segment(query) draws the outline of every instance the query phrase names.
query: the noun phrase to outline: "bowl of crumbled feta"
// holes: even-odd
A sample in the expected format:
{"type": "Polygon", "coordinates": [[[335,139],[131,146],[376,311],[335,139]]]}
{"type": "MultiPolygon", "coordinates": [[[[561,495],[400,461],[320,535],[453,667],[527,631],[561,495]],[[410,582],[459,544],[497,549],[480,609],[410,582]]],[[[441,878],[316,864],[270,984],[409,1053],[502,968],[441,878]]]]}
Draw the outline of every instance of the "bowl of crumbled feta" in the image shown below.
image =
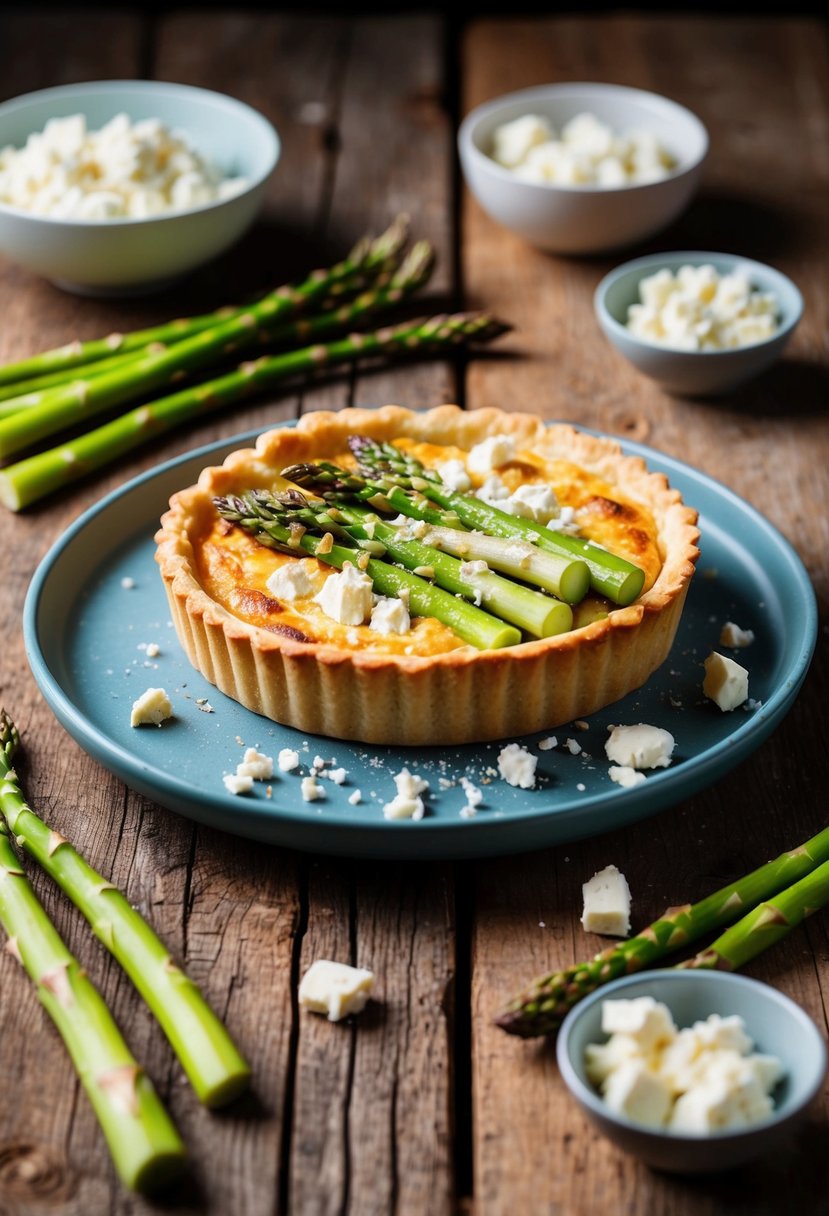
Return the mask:
{"type": "Polygon", "coordinates": [[[685,209],[697,187],[708,150],[708,135],[702,122],[687,109],[665,96],[613,84],[575,82],[534,87],[507,94],[479,105],[464,118],[458,132],[459,157],[467,185],[483,209],[496,221],[539,248],[562,254],[595,254],[629,246],[666,227],[685,209]]]}
{"type": "Polygon", "coordinates": [[[690,396],[710,396],[728,392],[760,374],[778,360],[802,316],[803,302],[796,284],[775,268],[744,257],[701,251],[683,251],[640,257],[613,270],[600,281],[593,300],[599,325],[614,347],[640,371],[672,393],[690,396]]]}
{"type": "Polygon", "coordinates": [[[100,295],[159,289],[229,249],[252,224],[263,202],[265,188],[280,156],[280,140],[273,126],[260,112],[234,98],[204,89],[169,82],[113,80],[54,87],[18,97],[0,105],[0,251],[13,261],[67,289],[100,295]]]}
{"type": "Polygon", "coordinates": [[[574,1007],[564,1020],[556,1043],[560,1074],[589,1119],[620,1148],[636,1155],[654,1168],[678,1173],[700,1173],[730,1168],[770,1151],[799,1122],[822,1087],[827,1063],[826,1045],[816,1024],[799,1005],[771,986],[737,973],[676,968],[630,975],[599,988],[574,1007]]]}

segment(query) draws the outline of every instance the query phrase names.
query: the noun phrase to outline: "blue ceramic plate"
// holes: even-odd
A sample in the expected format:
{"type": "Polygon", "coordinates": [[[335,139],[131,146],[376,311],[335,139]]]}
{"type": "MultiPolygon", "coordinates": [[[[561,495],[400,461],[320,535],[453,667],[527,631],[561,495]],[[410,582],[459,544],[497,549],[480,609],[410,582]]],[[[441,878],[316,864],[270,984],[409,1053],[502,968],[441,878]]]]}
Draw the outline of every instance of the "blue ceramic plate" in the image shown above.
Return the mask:
{"type": "Polygon", "coordinates": [[[129,786],[171,810],[212,827],[262,841],[321,853],[382,858],[466,858],[526,851],[596,834],[651,816],[718,780],[760,745],[791,707],[808,667],[816,639],[816,605],[810,581],[798,555],[772,525],[732,492],[693,469],[639,444],[623,445],[664,473],[700,513],[703,550],[671,656],[643,689],[590,718],[587,730],[572,724],[556,730],[557,746],[540,751],[545,734],[519,740],[538,754],[537,787],[528,791],[505,784],[496,771],[500,743],[429,749],[375,747],[310,736],[264,719],[224,696],[192,669],[177,641],[154,556],[154,531],[172,492],[193,482],[204,465],[220,463],[228,452],[253,441],[251,432],[172,461],[122,487],[81,516],[44,558],[29,588],[24,613],[25,644],[35,680],[57,717],[76,742],[129,786]],[[604,747],[608,724],[642,722],[666,727],[677,739],[674,761],[628,791],[610,782],[604,747]],[[724,713],[701,695],[702,665],[727,619],[755,632],[755,642],[734,656],[750,670],[751,707],[724,713]],[[285,746],[299,751],[301,769],[255,784],[252,794],[232,795],[223,786],[222,775],[234,771],[247,745],[274,756],[285,746]],[[430,781],[426,815],[420,822],[384,820],[382,807],[395,795],[394,776],[404,765],[430,781]],[[150,685],[166,688],[176,716],[161,727],[130,728],[131,703],[150,685]],[[346,772],[343,783],[322,779],[325,798],[303,802],[299,783],[317,756],[346,772]],[[484,797],[473,818],[460,815],[466,801],[461,777],[479,787],[484,797]],[[156,658],[146,652],[153,642],[161,649],[156,658]],[[573,755],[568,738],[582,749],[573,755]]]}

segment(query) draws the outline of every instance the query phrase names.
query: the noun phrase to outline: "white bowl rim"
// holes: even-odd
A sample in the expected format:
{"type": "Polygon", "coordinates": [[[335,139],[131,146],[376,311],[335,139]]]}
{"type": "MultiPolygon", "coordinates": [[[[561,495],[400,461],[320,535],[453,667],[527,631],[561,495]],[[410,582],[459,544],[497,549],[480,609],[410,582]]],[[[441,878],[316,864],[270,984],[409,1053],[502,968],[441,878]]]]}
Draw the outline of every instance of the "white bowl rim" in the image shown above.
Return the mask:
{"type": "Polygon", "coordinates": [[[562,81],[544,85],[532,86],[497,96],[474,107],[462,120],[458,130],[458,146],[498,180],[509,182],[518,187],[549,193],[559,191],[579,195],[611,196],[663,186],[699,169],[708,155],[710,140],[707,129],[699,117],[682,104],[663,94],[611,82],[562,81]],[[632,99],[648,100],[678,112],[697,130],[701,146],[698,155],[684,160],[662,178],[643,182],[633,182],[619,186],[578,185],[565,183],[537,182],[516,178],[512,170],[500,165],[477,146],[473,132],[477,124],[502,108],[520,101],[549,96],[555,92],[562,94],[569,91],[586,94],[595,89],[626,95],[632,99]]]}
{"type": "Polygon", "coordinates": [[[236,109],[259,126],[271,145],[267,166],[249,179],[245,188],[230,196],[183,209],[173,210],[145,217],[115,217],[105,220],[41,215],[0,201],[0,213],[41,224],[64,225],[69,228],[115,230],[177,220],[208,211],[227,207],[260,187],[271,175],[281,155],[282,145],[278,131],[266,116],[249,104],[229,94],[199,86],[174,81],[113,78],[104,80],[75,82],[27,92],[8,99],[0,104],[0,121],[5,113],[35,101],[70,96],[74,94],[106,94],[115,86],[133,89],[139,92],[185,94],[197,99],[213,99],[236,109]]]}
{"type": "Polygon", "coordinates": [[[690,250],[668,251],[644,255],[621,264],[603,276],[594,291],[594,309],[605,327],[616,336],[643,349],[696,360],[734,358],[755,350],[760,350],[788,336],[801,320],[804,307],[802,294],[791,278],[771,265],[739,254],[711,251],[690,250]],[[795,305],[773,334],[761,341],[722,350],[688,350],[650,341],[632,332],[612,315],[605,304],[605,298],[609,289],[619,279],[638,270],[642,271],[641,277],[666,267],[668,259],[672,262],[683,260],[699,265],[717,261],[733,264],[734,270],[739,266],[759,271],[782,284],[791,294],[795,305]]]}
{"type": "MultiPolygon", "coordinates": [[[[748,1140],[757,1133],[785,1123],[807,1107],[820,1091],[827,1069],[827,1047],[813,1019],[791,998],[772,985],[735,972],[708,970],[698,972],[691,969],[666,968],[640,971],[620,978],[598,988],[568,1013],[559,1029],[556,1046],[557,1061],[560,1073],[569,1089],[593,1112],[622,1128],[665,1143],[678,1142],[703,1146],[710,1144],[737,1143],[748,1140]],[[803,1097],[789,1109],[778,1111],[744,1129],[701,1135],[674,1132],[648,1127],[609,1109],[597,1092],[583,1082],[571,1062],[567,1048],[570,1031],[587,1006],[612,997],[627,987],[652,978],[670,982],[691,983],[702,975],[715,983],[735,984],[781,1006],[800,1023],[801,1032],[807,1034],[814,1042],[817,1067],[803,1097]]],[[[766,1053],[774,1049],[766,1045],[766,1053]]]]}

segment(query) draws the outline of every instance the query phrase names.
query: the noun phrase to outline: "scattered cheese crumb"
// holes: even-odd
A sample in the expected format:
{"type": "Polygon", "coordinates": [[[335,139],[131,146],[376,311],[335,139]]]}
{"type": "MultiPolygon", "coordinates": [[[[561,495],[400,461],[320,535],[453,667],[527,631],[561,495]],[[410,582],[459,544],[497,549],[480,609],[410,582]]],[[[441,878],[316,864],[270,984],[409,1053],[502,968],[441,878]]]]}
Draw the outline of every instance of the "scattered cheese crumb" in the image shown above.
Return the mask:
{"type": "Polygon", "coordinates": [[[160,647],[157,643],[153,642],[147,644],[145,648],[145,653],[148,658],[153,658],[158,657],[161,653],[160,647]]]}
{"type": "Polygon", "coordinates": [[[640,772],[629,766],[623,766],[611,765],[608,771],[609,778],[619,785],[628,788],[632,788],[646,781],[647,779],[644,773],[640,772]]]}
{"type": "Polygon", "coordinates": [[[586,931],[609,936],[626,937],[630,931],[630,913],[631,897],[627,880],[615,865],[608,865],[582,886],[584,904],[581,922],[586,931]]]}
{"type": "Polygon", "coordinates": [[[536,783],[536,777],[537,757],[533,755],[524,747],[517,743],[509,743],[499,753],[497,762],[500,775],[508,784],[525,789],[534,788],[536,783]]]}
{"type": "Polygon", "coordinates": [[[374,600],[372,579],[350,562],[345,562],[341,571],[327,577],[321,590],[314,598],[325,614],[341,624],[355,626],[364,624],[370,617],[374,600]]]}
{"type": "Polygon", "coordinates": [[[280,771],[285,772],[293,771],[299,767],[300,761],[299,755],[296,750],[289,748],[282,748],[278,754],[277,759],[277,763],[280,771]]]}
{"type": "Polygon", "coordinates": [[[359,805],[362,801],[362,795],[360,789],[356,789],[348,796],[348,802],[352,805],[359,805]]]}
{"type": "Polygon", "coordinates": [[[558,744],[557,736],[548,736],[538,742],[538,748],[542,751],[553,750],[558,744]]]}
{"type": "Polygon", "coordinates": [[[121,579],[121,587],[125,589],[134,589],[136,585],[135,581],[131,576],[126,576],[121,579]]]}
{"type": "Polygon", "coordinates": [[[574,738],[570,737],[565,740],[564,747],[569,751],[571,755],[579,755],[582,751],[581,746],[574,738]]]}
{"type": "Polygon", "coordinates": [[[130,721],[131,728],[150,724],[160,726],[162,722],[172,717],[173,713],[171,701],[163,688],[149,688],[133,703],[130,721]]]}
{"type": "Polygon", "coordinates": [[[336,1022],[347,1016],[360,1012],[372,995],[375,977],[371,971],[328,960],[316,960],[305,973],[299,985],[298,998],[300,1006],[314,1012],[327,1015],[329,1021],[336,1022]]]}
{"type": "Polygon", "coordinates": [[[614,726],[610,728],[610,734],[604,745],[608,760],[621,766],[637,769],[647,769],[668,767],[675,745],[675,741],[671,733],[664,729],[641,723],[633,726],[614,726]]]}
{"type": "Polygon", "coordinates": [[[223,782],[228,791],[235,795],[250,792],[253,787],[253,777],[249,775],[245,775],[237,773],[227,774],[223,777],[223,782]]]}
{"type": "Polygon", "coordinates": [[[270,575],[265,584],[270,594],[276,598],[288,602],[312,596],[317,589],[318,579],[318,566],[311,558],[289,560],[283,563],[270,575]]]}
{"type": "Polygon", "coordinates": [[[744,630],[733,622],[729,621],[722,626],[719,640],[721,645],[731,648],[738,649],[747,647],[754,642],[755,636],[753,630],[744,630]]]}
{"type": "Polygon", "coordinates": [[[243,760],[237,765],[236,774],[241,777],[248,776],[256,780],[267,780],[273,776],[274,768],[273,758],[257,751],[253,748],[248,748],[245,752],[243,760]]]}
{"type": "Polygon", "coordinates": [[[702,688],[705,696],[712,700],[724,712],[731,711],[744,703],[748,696],[748,671],[733,660],[716,652],[711,652],[704,663],[705,675],[702,688]]]}
{"type": "Polygon", "coordinates": [[[314,776],[305,776],[301,782],[301,794],[303,799],[308,802],[317,800],[325,797],[325,791],[314,776]]]}

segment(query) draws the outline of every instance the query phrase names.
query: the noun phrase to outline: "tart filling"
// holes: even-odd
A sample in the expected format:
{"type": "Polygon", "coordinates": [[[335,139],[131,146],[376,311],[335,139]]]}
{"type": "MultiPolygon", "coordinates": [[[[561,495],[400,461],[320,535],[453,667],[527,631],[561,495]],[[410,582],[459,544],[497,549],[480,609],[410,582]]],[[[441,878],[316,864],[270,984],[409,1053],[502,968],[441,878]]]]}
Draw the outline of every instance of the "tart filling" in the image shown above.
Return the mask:
{"type": "MultiPolygon", "coordinates": [[[[624,455],[616,443],[526,415],[443,406],[421,414],[390,405],[381,409],[310,413],[294,428],[280,428],[260,436],[255,448],[233,453],[222,466],[203,470],[197,485],[174,494],[157,535],[157,555],[178,635],[193,664],[221,690],[255,711],[304,731],[371,742],[420,745],[470,742],[544,730],[594,711],[641,685],[669,653],[697,555],[696,516],[662,475],[650,473],[640,459],[624,455]],[[443,511],[441,496],[455,491],[474,503],[490,503],[507,519],[523,520],[524,535],[497,542],[525,557],[519,580],[530,616],[519,615],[483,643],[454,625],[453,607],[492,617],[494,561],[464,560],[463,543],[449,564],[461,572],[460,591],[441,590],[451,613],[443,621],[423,610],[420,591],[379,585],[375,574],[432,585],[441,579],[431,563],[402,569],[396,553],[372,536],[401,538],[437,554],[447,549],[433,524],[443,511]],[[326,464],[348,473],[358,468],[354,435],[392,448],[412,468],[423,471],[406,493],[433,512],[428,521],[394,516],[392,495],[356,506],[360,549],[338,524],[355,525],[334,511],[333,537],[307,525],[306,502],[325,512],[320,486],[295,491],[297,466],[326,464]],[[622,559],[639,574],[634,601],[619,607],[595,582],[568,606],[534,583],[526,556],[542,535],[569,539],[575,567],[594,545],[622,559]],[[286,492],[298,513],[282,546],[232,509],[240,499],[274,502],[286,492]],[[428,482],[435,483],[440,504],[428,498],[428,482]]],[[[471,535],[456,523],[448,544],[471,535]]]]}

